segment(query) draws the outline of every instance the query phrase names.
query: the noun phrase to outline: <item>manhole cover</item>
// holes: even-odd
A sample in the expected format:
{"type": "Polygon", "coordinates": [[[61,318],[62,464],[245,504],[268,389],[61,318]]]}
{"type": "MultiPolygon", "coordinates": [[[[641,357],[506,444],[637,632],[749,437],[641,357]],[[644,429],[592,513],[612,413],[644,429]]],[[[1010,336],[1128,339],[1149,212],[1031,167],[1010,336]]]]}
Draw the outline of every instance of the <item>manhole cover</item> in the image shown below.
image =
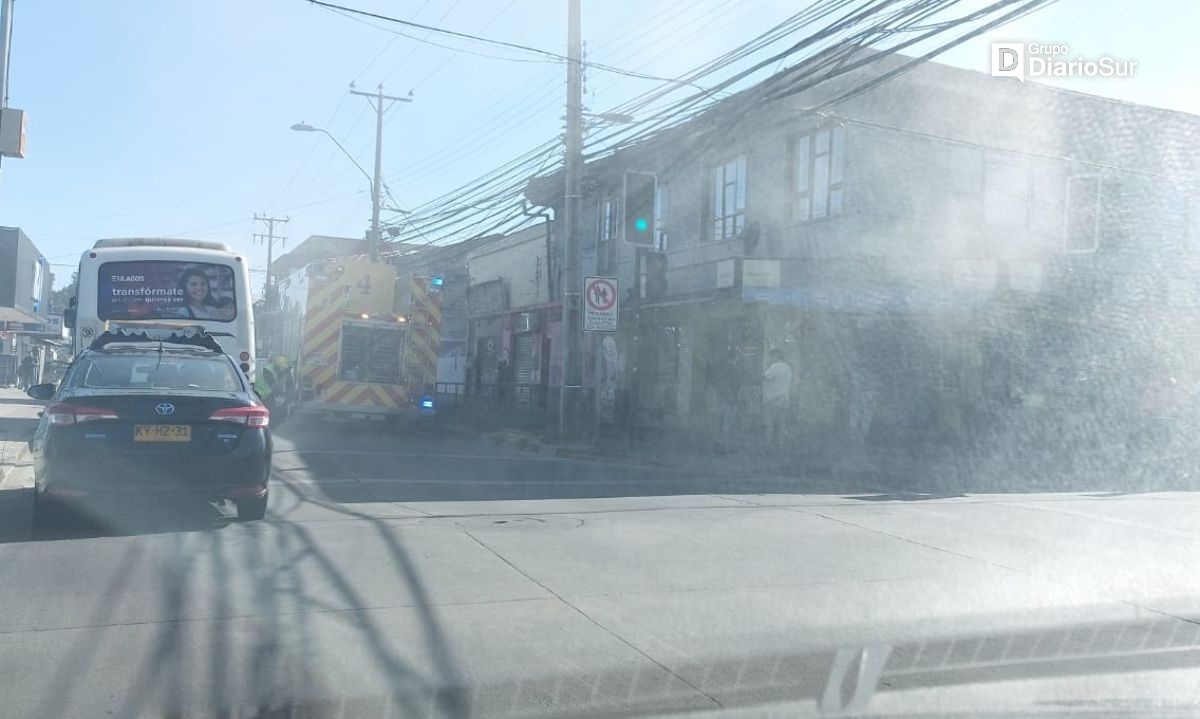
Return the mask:
{"type": "Polygon", "coordinates": [[[452,523],[457,527],[470,530],[495,529],[512,529],[516,530],[543,529],[561,529],[577,527],[583,525],[583,520],[573,517],[557,515],[549,515],[541,517],[521,516],[505,516],[491,515],[455,518],[452,523]]]}

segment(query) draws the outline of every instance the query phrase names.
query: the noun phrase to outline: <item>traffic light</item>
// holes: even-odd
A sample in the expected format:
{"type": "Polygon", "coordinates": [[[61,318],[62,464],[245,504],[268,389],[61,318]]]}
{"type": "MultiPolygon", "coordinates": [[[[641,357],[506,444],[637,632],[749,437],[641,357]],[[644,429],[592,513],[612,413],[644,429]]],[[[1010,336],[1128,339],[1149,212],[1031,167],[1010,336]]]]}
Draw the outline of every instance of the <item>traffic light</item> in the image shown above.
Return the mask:
{"type": "Polygon", "coordinates": [[[652,248],[655,244],[654,209],[657,177],[651,173],[629,171],[624,174],[624,195],[622,204],[624,215],[623,236],[626,243],[638,246],[652,248]]]}
{"type": "Polygon", "coordinates": [[[647,252],[645,256],[646,269],[645,288],[645,295],[647,300],[659,300],[667,294],[667,254],[659,252],[647,252]]]}

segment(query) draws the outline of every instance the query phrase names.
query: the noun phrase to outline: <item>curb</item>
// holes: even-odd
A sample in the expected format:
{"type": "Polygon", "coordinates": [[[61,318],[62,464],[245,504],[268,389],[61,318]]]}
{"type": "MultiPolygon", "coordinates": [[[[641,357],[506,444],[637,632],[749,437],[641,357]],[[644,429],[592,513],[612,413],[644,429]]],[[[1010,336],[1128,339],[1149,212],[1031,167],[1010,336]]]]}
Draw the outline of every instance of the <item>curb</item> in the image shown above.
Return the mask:
{"type": "Polygon", "coordinates": [[[27,440],[0,440],[0,488],[3,488],[10,475],[14,474],[17,469],[31,466],[29,445],[27,440]]]}

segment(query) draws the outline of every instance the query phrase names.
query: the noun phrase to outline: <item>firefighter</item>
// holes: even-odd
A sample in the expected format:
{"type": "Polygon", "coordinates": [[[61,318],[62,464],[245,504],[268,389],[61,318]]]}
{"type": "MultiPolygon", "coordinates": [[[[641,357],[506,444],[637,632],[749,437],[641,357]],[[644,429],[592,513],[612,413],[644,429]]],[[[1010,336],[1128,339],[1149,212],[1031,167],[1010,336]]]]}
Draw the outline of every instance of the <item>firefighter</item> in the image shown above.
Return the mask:
{"type": "Polygon", "coordinates": [[[272,413],[273,424],[280,425],[289,417],[292,393],[291,389],[292,385],[288,359],[281,355],[275,355],[270,362],[263,365],[254,384],[255,389],[272,413]]]}
{"type": "Polygon", "coordinates": [[[255,391],[264,402],[271,396],[275,388],[276,383],[271,363],[261,363],[259,371],[253,385],[255,391]]]}
{"type": "Polygon", "coordinates": [[[295,382],[289,359],[283,355],[276,355],[272,362],[276,383],[276,391],[282,395],[282,400],[289,410],[296,399],[295,382]]]}

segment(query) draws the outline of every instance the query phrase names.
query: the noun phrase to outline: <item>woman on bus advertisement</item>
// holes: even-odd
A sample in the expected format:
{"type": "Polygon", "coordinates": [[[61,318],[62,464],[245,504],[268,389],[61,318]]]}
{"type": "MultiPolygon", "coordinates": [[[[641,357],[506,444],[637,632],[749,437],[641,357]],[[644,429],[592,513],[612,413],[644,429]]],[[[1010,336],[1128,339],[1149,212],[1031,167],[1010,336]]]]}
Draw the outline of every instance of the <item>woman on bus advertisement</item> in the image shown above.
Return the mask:
{"type": "Polygon", "coordinates": [[[237,316],[233,269],[220,264],[165,261],[128,261],[104,263],[99,273],[99,319],[159,319],[176,318],[223,321],[231,321],[237,316]]]}
{"type": "Polygon", "coordinates": [[[193,319],[229,320],[234,318],[232,297],[220,297],[214,292],[209,274],[199,267],[195,266],[183,271],[179,285],[185,305],[181,308],[181,316],[193,319]]]}

